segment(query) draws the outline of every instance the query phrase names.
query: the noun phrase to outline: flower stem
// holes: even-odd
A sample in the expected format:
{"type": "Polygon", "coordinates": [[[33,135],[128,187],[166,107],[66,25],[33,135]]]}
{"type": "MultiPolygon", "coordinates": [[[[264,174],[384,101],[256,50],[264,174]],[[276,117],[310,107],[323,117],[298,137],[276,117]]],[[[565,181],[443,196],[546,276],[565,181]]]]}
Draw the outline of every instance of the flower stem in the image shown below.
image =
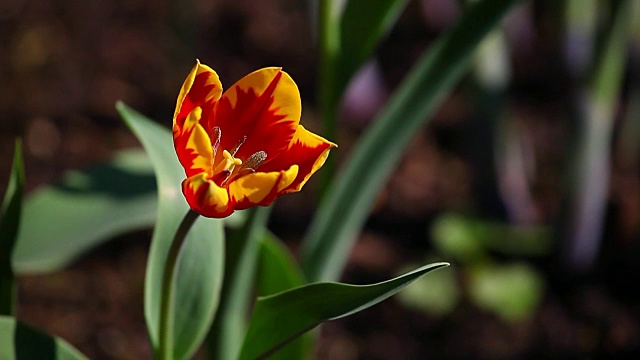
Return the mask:
{"type": "Polygon", "coordinates": [[[175,296],[175,275],[180,255],[182,251],[186,236],[199,214],[190,209],[183,219],[174,237],[167,255],[162,282],[162,286],[160,304],[160,317],[158,346],[155,359],[169,360],[173,358],[173,333],[174,311],[173,311],[175,296]]]}

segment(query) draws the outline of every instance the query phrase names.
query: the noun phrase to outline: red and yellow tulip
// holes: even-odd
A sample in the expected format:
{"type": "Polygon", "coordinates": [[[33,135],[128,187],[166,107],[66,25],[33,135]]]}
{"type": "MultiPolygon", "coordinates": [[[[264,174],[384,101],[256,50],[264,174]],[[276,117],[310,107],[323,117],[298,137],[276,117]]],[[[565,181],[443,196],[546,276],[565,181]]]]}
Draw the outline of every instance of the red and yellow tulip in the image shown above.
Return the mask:
{"type": "Polygon", "coordinates": [[[330,149],[336,145],[309,131],[299,124],[301,112],[301,100],[297,86],[290,76],[279,68],[263,68],[247,75],[223,93],[218,76],[211,68],[197,62],[185,81],[179,94],[173,121],[173,133],[175,150],[187,176],[182,185],[183,193],[190,207],[203,216],[217,218],[226,217],[236,210],[245,209],[256,205],[267,206],[282,194],[299,191],[312,175],[324,164],[330,149]]]}

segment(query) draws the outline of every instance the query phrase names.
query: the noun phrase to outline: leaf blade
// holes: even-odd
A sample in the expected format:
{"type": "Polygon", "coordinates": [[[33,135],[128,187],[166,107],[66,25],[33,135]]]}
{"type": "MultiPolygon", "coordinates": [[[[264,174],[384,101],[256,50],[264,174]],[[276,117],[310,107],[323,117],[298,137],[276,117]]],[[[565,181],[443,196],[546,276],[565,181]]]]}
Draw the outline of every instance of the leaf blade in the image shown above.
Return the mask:
{"type": "Polygon", "coordinates": [[[304,274],[296,262],[293,256],[282,242],[272,233],[266,230],[259,242],[260,252],[258,266],[258,276],[256,282],[259,296],[265,296],[270,295],[290,289],[305,284],[304,274]]]}
{"type": "Polygon", "coordinates": [[[365,309],[393,295],[409,284],[430,271],[447,266],[447,263],[435,263],[417,269],[394,279],[371,285],[360,286],[337,283],[314,283],[266,297],[259,298],[254,310],[239,360],[247,360],[266,357],[299,335],[315,327],[323,321],[337,319],[365,309]]]}
{"type": "MultiPolygon", "coordinates": [[[[302,285],[306,283],[302,270],[289,250],[281,240],[276,237],[273,233],[266,231],[259,243],[260,249],[256,285],[258,296],[266,296],[285,291],[302,285]]],[[[271,360],[307,359],[310,351],[313,347],[314,337],[310,334],[306,334],[289,343],[277,352],[268,358],[271,360]]]]}
{"type": "Polygon", "coordinates": [[[17,273],[41,273],[54,271],[64,267],[88,250],[115,236],[134,230],[152,226],[156,219],[157,201],[155,177],[147,155],[139,149],[119,151],[114,158],[102,164],[83,170],[67,171],[57,183],[39,188],[26,200],[19,237],[13,258],[14,267],[17,273]]]}

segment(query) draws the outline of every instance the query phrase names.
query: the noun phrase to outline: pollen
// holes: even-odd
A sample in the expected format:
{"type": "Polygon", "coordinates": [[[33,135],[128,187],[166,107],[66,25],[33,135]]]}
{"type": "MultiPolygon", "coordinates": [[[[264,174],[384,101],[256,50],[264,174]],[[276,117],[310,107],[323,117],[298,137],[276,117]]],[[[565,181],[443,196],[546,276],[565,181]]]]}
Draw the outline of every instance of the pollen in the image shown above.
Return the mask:
{"type": "Polygon", "coordinates": [[[265,161],[267,157],[267,153],[264,151],[258,151],[245,160],[244,164],[242,164],[241,171],[245,169],[251,169],[256,170],[261,164],[261,163],[265,161]]]}

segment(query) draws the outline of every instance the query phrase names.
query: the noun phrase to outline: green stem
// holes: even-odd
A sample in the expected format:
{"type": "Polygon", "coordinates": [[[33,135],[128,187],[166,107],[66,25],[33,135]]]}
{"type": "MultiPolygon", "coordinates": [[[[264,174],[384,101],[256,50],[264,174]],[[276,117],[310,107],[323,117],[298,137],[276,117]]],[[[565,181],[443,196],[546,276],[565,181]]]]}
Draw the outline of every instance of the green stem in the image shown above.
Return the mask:
{"type": "Polygon", "coordinates": [[[162,290],[160,302],[160,313],[159,336],[158,347],[156,355],[156,359],[169,360],[173,358],[173,330],[174,314],[173,310],[174,304],[175,273],[187,234],[195,221],[200,215],[190,209],[183,219],[174,237],[166,259],[163,277],[162,290]]]}
{"type": "MultiPolygon", "coordinates": [[[[340,98],[336,95],[337,63],[337,58],[339,50],[339,35],[337,17],[333,12],[333,0],[319,0],[319,16],[318,20],[319,32],[319,47],[320,55],[319,78],[319,105],[321,112],[323,124],[324,136],[332,141],[336,141],[337,132],[336,129],[338,100],[340,98]]],[[[321,197],[325,192],[335,171],[335,157],[329,157],[321,170],[322,177],[321,178],[320,193],[321,197]]]]}

